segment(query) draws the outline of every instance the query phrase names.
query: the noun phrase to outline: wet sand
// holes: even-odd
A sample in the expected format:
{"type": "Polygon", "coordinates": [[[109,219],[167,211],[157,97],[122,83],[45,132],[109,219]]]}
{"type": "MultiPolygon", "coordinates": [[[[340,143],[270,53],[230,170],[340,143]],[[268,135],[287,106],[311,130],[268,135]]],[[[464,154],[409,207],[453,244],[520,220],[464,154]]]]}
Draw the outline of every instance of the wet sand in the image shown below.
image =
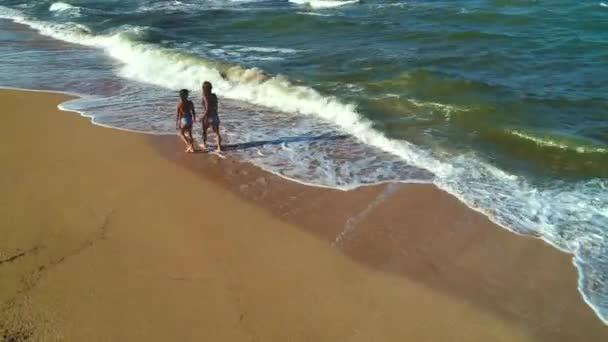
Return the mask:
{"type": "Polygon", "coordinates": [[[576,273],[570,257],[534,239],[517,236],[496,226],[449,195],[431,186],[389,184],[345,192],[308,187],[289,182],[232,158],[222,159],[207,154],[185,155],[175,137],[151,137],[94,126],[77,114],[58,111],[56,105],[67,98],[63,95],[0,90],[3,110],[0,139],[0,194],[0,340],[133,341],[527,341],[608,341],[608,331],[581,299],[576,289],[576,273]]]}

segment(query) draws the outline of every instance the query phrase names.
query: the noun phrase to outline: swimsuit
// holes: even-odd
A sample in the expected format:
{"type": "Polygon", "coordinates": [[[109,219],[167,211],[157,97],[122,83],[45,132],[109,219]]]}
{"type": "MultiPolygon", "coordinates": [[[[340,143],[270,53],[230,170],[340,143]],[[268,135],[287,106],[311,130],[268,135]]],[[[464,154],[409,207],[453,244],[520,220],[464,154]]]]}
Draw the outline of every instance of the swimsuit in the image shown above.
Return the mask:
{"type": "Polygon", "coordinates": [[[213,94],[211,94],[209,99],[211,103],[206,103],[206,106],[210,106],[212,107],[208,114],[204,116],[203,121],[203,126],[206,127],[215,127],[219,126],[220,122],[220,120],[217,111],[217,97],[213,94]]]}
{"type": "Polygon", "coordinates": [[[181,121],[182,128],[188,128],[192,126],[193,124],[193,119],[191,114],[189,114],[185,116],[182,116],[181,121]]]}
{"type": "Polygon", "coordinates": [[[206,115],[203,122],[205,126],[219,126],[220,122],[219,116],[217,114],[210,114],[206,115]]]}
{"type": "Polygon", "coordinates": [[[190,108],[188,111],[184,111],[182,114],[181,121],[182,128],[190,128],[193,124],[193,116],[192,111],[190,108]]]}

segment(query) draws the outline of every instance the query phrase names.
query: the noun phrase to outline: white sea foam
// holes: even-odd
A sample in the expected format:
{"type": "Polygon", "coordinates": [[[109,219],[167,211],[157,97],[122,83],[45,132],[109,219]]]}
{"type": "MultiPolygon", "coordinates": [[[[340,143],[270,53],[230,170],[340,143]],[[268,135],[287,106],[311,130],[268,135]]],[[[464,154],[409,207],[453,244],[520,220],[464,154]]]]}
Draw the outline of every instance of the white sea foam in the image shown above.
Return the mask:
{"type": "Polygon", "coordinates": [[[52,4],[51,5],[49,9],[49,10],[55,12],[59,12],[63,11],[70,10],[78,9],[78,7],[71,5],[67,3],[61,2],[56,2],[52,4]]]}
{"type": "Polygon", "coordinates": [[[608,7],[608,3],[602,2],[601,2],[598,4],[602,7],[608,7]]]}
{"type": "Polygon", "coordinates": [[[405,2],[395,2],[393,3],[385,3],[377,4],[372,7],[375,9],[384,9],[388,8],[397,7],[403,8],[409,5],[405,2]]]}
{"type": "Polygon", "coordinates": [[[299,51],[294,49],[275,47],[261,47],[237,45],[224,45],[224,46],[212,48],[201,52],[202,55],[207,55],[224,60],[241,62],[264,61],[280,61],[291,55],[297,54],[299,51]]]}
{"type": "Polygon", "coordinates": [[[167,11],[189,11],[198,7],[194,4],[186,3],[179,1],[175,0],[173,1],[157,1],[150,4],[146,4],[138,8],[136,12],[146,12],[167,11]]]}
{"type": "MultiPolygon", "coordinates": [[[[443,104],[434,102],[425,102],[419,101],[415,99],[410,98],[406,100],[417,107],[422,108],[426,108],[438,110],[444,113],[446,120],[451,120],[452,113],[457,112],[465,112],[469,110],[466,108],[450,105],[443,104]]],[[[387,94],[388,97],[391,94],[387,94]]]]}
{"type": "Polygon", "coordinates": [[[385,98],[401,98],[401,95],[392,93],[388,93],[384,94],[382,97],[378,97],[380,98],[384,97],[385,98]]]}
{"type": "Polygon", "coordinates": [[[542,137],[536,136],[519,131],[513,130],[509,132],[515,136],[532,142],[539,146],[546,147],[550,147],[559,149],[572,151],[583,154],[584,153],[608,153],[608,148],[606,148],[595,146],[585,146],[578,144],[569,144],[565,141],[561,141],[555,138],[547,137],[542,137]]]}
{"type": "Polygon", "coordinates": [[[326,13],[310,12],[295,12],[298,14],[312,16],[329,17],[333,16],[334,15],[326,13]]]}
{"type": "Polygon", "coordinates": [[[219,0],[189,1],[181,1],[176,0],[172,1],[157,1],[144,4],[137,9],[136,12],[147,12],[170,11],[184,11],[182,12],[205,9],[210,10],[216,9],[233,10],[238,11],[247,9],[240,8],[239,5],[246,3],[264,2],[266,0],[219,0]]]}
{"type": "Polygon", "coordinates": [[[61,2],[55,2],[49,7],[49,11],[54,13],[57,15],[67,16],[72,17],[77,17],[81,16],[81,12],[82,8],[77,6],[71,5],[67,3],[61,2]]]}
{"type": "Polygon", "coordinates": [[[290,54],[294,54],[299,52],[298,50],[289,48],[269,47],[244,46],[242,45],[227,45],[223,47],[234,50],[242,52],[254,52],[269,53],[290,54]]]}
{"type": "Polygon", "coordinates": [[[342,6],[355,4],[359,3],[359,0],[346,0],[342,1],[330,0],[289,0],[289,2],[294,3],[300,5],[306,5],[316,9],[331,8],[340,7],[342,6]]]}

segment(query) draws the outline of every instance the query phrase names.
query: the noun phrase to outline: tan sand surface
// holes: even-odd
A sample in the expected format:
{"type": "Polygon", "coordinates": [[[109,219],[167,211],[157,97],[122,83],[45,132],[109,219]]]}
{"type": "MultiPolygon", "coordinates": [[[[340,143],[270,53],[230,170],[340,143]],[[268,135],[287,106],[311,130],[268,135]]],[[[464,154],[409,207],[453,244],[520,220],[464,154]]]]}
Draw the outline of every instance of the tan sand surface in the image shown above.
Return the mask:
{"type": "Polygon", "coordinates": [[[15,341],[507,341],[549,340],[554,337],[566,341],[605,341],[607,330],[578,297],[570,258],[536,240],[517,237],[496,227],[446,194],[428,186],[380,186],[347,193],[310,188],[290,183],[230,158],[223,160],[207,155],[183,155],[174,138],[151,137],[94,126],[76,114],[55,110],[57,104],[67,98],[63,95],[1,90],[0,165],[0,340],[15,341]],[[346,222],[356,223],[338,243],[331,243],[343,232],[346,222]],[[379,195],[388,191],[387,199],[368,209],[379,195]]]}

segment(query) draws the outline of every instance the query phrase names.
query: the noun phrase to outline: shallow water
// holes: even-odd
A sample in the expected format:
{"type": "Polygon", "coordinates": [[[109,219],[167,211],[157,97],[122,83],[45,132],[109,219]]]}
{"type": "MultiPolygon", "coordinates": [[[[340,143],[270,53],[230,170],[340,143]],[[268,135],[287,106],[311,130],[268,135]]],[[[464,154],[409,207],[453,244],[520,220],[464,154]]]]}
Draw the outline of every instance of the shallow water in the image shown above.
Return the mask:
{"type": "Polygon", "coordinates": [[[483,0],[455,1],[208,1],[88,0],[59,2],[39,0],[29,2],[0,0],[0,17],[28,25],[47,39],[3,21],[0,27],[0,85],[77,92],[87,97],[63,105],[93,117],[95,122],[112,127],[159,134],[173,134],[173,112],[178,88],[191,88],[197,106],[201,81],[212,81],[221,100],[221,115],[228,142],[235,145],[232,153],[263,168],[302,183],[346,189],[385,181],[432,182],[514,232],[534,235],[573,255],[581,275],[580,290],[602,319],[608,318],[608,194],[608,101],[605,91],[608,87],[608,8],[601,2],[564,0],[548,2],[483,0]]]}

